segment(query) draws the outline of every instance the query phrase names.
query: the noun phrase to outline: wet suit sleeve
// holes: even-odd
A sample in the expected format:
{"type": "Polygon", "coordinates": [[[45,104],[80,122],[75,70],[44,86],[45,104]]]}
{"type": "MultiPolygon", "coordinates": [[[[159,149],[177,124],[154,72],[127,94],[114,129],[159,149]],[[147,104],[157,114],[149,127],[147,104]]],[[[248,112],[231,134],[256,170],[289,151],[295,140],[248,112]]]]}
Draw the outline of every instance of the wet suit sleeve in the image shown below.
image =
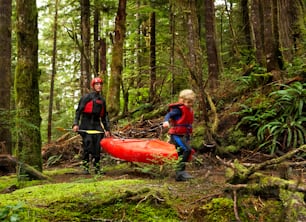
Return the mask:
{"type": "Polygon", "coordinates": [[[164,123],[166,121],[170,121],[168,120],[173,119],[175,120],[179,119],[179,118],[182,114],[180,109],[178,108],[174,108],[170,110],[166,115],[164,119],[164,123]]]}

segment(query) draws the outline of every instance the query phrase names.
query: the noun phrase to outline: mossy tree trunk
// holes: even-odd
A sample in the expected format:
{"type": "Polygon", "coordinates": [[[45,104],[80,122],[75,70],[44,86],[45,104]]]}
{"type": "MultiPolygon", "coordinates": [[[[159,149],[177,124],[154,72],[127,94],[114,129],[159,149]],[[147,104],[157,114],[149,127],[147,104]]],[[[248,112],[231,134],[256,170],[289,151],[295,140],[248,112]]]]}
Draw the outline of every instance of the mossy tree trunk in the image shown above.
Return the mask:
{"type": "Polygon", "coordinates": [[[111,117],[118,115],[120,111],[120,87],[122,83],[123,58],[123,45],[125,37],[126,27],[126,0],[119,0],[119,3],[115,23],[115,27],[113,41],[113,46],[111,66],[111,74],[109,84],[109,88],[107,96],[108,111],[111,117]]]}
{"type": "Polygon", "coordinates": [[[0,0],[0,80],[1,78],[0,85],[0,145],[0,153],[11,153],[11,147],[12,149],[11,140],[10,106],[11,90],[11,44],[11,26],[12,4],[12,0],[0,0]]]}
{"type": "MultiPolygon", "coordinates": [[[[17,0],[16,3],[17,13],[16,17],[17,45],[17,61],[15,73],[15,93],[17,114],[16,119],[17,138],[16,151],[18,160],[22,163],[25,163],[42,172],[41,142],[40,127],[41,121],[39,105],[39,85],[38,83],[40,74],[38,70],[38,37],[37,18],[38,14],[35,0],[17,0]]],[[[29,176],[23,168],[24,164],[21,164],[17,172],[19,178],[25,178],[20,176],[22,175],[29,176]]]]}

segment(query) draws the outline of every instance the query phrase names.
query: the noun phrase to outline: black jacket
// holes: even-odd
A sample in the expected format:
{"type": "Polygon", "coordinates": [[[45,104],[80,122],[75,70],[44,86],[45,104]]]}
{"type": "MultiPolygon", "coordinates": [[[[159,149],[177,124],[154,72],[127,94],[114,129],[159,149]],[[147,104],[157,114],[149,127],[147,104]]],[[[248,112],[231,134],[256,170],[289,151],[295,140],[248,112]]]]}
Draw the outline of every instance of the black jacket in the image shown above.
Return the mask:
{"type": "Polygon", "coordinates": [[[105,130],[106,131],[110,131],[110,127],[108,115],[106,108],[106,104],[105,100],[101,95],[101,94],[96,92],[92,92],[83,96],[80,100],[78,106],[76,110],[75,117],[73,125],[78,125],[80,129],[85,129],[83,130],[91,129],[98,130],[102,131],[101,121],[103,125],[105,130]],[[80,120],[81,121],[80,126],[79,124],[80,120]]]}

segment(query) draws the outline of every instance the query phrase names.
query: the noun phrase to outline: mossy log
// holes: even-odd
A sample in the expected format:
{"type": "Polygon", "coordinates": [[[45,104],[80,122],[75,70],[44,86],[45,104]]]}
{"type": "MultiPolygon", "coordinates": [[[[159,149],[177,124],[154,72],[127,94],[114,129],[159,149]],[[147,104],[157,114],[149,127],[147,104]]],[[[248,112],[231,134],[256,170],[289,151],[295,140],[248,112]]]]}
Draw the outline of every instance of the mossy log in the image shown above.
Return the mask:
{"type": "MultiPolygon", "coordinates": [[[[22,168],[25,173],[32,179],[45,180],[49,179],[48,177],[37,170],[31,166],[25,163],[22,163],[15,158],[10,155],[0,155],[0,165],[2,166],[4,165],[10,167],[10,169],[22,168]]],[[[10,173],[12,173],[11,171],[10,173]]],[[[16,173],[16,170],[15,171],[16,173]]]]}
{"type": "Polygon", "coordinates": [[[265,162],[258,164],[253,165],[249,167],[246,167],[241,164],[238,160],[236,160],[232,163],[228,163],[224,161],[217,157],[223,164],[229,167],[228,172],[228,177],[227,181],[231,184],[244,184],[248,182],[250,178],[250,176],[254,174],[254,173],[267,168],[271,166],[271,165],[275,165],[280,164],[287,159],[291,158],[294,155],[299,152],[306,152],[306,145],[304,145],[300,147],[287,153],[280,157],[265,161],[265,162]]]}
{"type": "MultiPolygon", "coordinates": [[[[241,221],[239,217],[237,203],[237,194],[250,195],[260,196],[266,198],[274,198],[281,201],[283,206],[289,206],[284,208],[283,215],[284,213],[284,221],[305,221],[306,215],[305,205],[306,187],[302,179],[302,176],[298,177],[297,180],[289,180],[275,176],[265,174],[257,171],[265,169],[272,166],[278,166],[283,167],[285,160],[290,158],[295,154],[299,152],[306,152],[306,145],[304,145],[299,148],[292,151],[280,157],[263,162],[263,163],[251,165],[249,168],[240,163],[236,160],[232,163],[225,162],[219,158],[222,163],[228,167],[227,171],[228,183],[225,188],[225,192],[232,191],[233,195],[235,216],[237,221],[241,221]]],[[[304,166],[305,161],[301,161],[301,166],[304,166]]]]}
{"type": "Polygon", "coordinates": [[[273,176],[261,174],[262,173],[255,173],[248,179],[250,180],[248,184],[227,184],[226,189],[235,190],[239,190],[243,189],[245,192],[254,194],[263,193],[271,194],[273,192],[277,192],[274,194],[278,193],[279,189],[282,189],[294,192],[301,192],[306,194],[306,185],[300,181],[290,180],[288,180],[273,176]]]}

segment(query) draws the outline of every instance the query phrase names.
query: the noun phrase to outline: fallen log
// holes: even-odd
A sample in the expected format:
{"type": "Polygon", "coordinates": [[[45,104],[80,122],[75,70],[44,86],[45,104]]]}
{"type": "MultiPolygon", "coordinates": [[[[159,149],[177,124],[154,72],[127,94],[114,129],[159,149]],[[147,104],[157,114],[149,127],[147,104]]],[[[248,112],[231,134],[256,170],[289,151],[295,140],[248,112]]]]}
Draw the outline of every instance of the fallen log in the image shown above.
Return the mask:
{"type": "MultiPolygon", "coordinates": [[[[6,154],[7,155],[0,155],[0,165],[4,167],[3,163],[5,163],[5,167],[6,166],[10,167],[11,171],[14,168],[16,173],[19,174],[18,170],[16,172],[16,168],[17,169],[22,169],[23,173],[25,173],[30,179],[45,180],[49,180],[50,178],[37,170],[33,167],[27,164],[17,160],[16,158],[10,155],[6,154]]],[[[13,172],[9,172],[11,173],[13,172]]]]}
{"type": "Polygon", "coordinates": [[[245,166],[237,160],[236,159],[233,163],[224,161],[219,157],[217,155],[217,159],[224,165],[228,167],[228,171],[227,175],[228,175],[227,181],[231,184],[244,184],[248,182],[250,176],[254,174],[254,173],[267,168],[271,166],[272,165],[276,166],[274,165],[280,164],[287,159],[291,158],[294,155],[299,152],[306,152],[306,145],[302,145],[302,146],[283,155],[283,156],[269,160],[259,164],[255,164],[248,167],[245,166]]]}
{"type": "Polygon", "coordinates": [[[293,192],[300,192],[306,194],[306,186],[302,181],[288,180],[283,179],[278,177],[270,176],[265,175],[260,173],[255,173],[250,179],[249,183],[245,184],[227,184],[225,189],[236,190],[243,190],[247,193],[256,194],[265,193],[263,192],[273,193],[270,191],[275,190],[277,193],[279,189],[282,189],[287,190],[293,192]]]}

